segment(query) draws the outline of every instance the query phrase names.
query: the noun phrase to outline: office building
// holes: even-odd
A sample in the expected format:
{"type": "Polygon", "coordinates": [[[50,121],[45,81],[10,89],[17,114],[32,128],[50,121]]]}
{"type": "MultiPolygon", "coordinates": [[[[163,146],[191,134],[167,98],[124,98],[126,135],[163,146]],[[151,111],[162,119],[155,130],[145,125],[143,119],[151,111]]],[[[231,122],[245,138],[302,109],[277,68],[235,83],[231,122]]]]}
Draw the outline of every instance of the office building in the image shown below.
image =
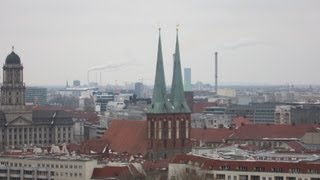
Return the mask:
{"type": "Polygon", "coordinates": [[[191,76],[191,68],[184,68],[184,91],[192,91],[191,76]]]}
{"type": "Polygon", "coordinates": [[[138,82],[136,83],[135,84],[135,88],[134,92],[138,98],[143,98],[144,96],[144,92],[143,94],[144,89],[143,85],[144,86],[142,82],[138,82]]]}
{"type": "Polygon", "coordinates": [[[115,98],[113,92],[103,92],[100,91],[92,93],[94,94],[94,98],[95,110],[98,112],[103,112],[107,111],[107,107],[108,103],[115,100],[115,98]]]}
{"type": "Polygon", "coordinates": [[[27,87],[25,97],[26,103],[36,105],[43,105],[47,104],[47,90],[46,88],[34,87],[27,87]]]}
{"type": "Polygon", "coordinates": [[[80,80],[74,80],[73,83],[73,87],[78,87],[82,84],[80,84],[80,80]]]}

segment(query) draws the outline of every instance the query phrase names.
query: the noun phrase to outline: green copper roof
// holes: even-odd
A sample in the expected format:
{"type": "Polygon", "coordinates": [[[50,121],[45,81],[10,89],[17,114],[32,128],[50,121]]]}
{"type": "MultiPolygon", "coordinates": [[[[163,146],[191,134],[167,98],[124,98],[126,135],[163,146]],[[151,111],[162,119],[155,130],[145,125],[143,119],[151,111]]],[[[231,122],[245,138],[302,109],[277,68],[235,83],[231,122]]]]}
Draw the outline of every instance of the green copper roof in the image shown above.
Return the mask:
{"type": "Polygon", "coordinates": [[[150,107],[149,108],[149,113],[171,113],[173,112],[173,108],[171,104],[168,100],[166,93],[166,88],[164,71],[163,60],[162,51],[161,40],[160,29],[159,31],[159,36],[158,49],[157,60],[156,71],[154,87],[152,103],[150,107]]]}
{"type": "Polygon", "coordinates": [[[174,107],[174,112],[177,113],[190,113],[191,111],[188,105],[187,104],[185,99],[183,85],[181,68],[180,55],[179,46],[178,35],[178,31],[177,29],[176,43],[174,59],[174,66],[172,83],[171,92],[171,97],[170,101],[174,107]]]}

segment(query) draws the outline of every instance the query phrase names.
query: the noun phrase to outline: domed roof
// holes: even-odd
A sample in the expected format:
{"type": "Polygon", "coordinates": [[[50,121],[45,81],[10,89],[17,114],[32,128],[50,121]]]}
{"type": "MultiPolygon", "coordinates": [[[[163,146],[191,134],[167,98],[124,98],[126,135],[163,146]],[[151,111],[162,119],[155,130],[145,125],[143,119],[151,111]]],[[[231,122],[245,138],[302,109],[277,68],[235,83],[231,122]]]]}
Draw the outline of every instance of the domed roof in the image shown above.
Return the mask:
{"type": "Polygon", "coordinates": [[[8,64],[20,64],[21,63],[20,58],[13,50],[7,57],[5,63],[8,64]]]}

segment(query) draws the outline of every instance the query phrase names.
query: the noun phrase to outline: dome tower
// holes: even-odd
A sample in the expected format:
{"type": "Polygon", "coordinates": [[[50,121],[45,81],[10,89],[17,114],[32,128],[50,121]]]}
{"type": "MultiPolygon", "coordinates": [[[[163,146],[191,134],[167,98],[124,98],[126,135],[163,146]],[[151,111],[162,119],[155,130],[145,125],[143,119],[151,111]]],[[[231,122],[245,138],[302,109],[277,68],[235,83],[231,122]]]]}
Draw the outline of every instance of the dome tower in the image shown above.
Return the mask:
{"type": "Polygon", "coordinates": [[[25,105],[25,86],[23,80],[23,66],[21,62],[20,57],[14,52],[14,48],[12,48],[12,52],[8,55],[3,66],[3,83],[1,87],[1,104],[3,108],[7,107],[11,108],[16,107],[21,107],[25,105]]]}

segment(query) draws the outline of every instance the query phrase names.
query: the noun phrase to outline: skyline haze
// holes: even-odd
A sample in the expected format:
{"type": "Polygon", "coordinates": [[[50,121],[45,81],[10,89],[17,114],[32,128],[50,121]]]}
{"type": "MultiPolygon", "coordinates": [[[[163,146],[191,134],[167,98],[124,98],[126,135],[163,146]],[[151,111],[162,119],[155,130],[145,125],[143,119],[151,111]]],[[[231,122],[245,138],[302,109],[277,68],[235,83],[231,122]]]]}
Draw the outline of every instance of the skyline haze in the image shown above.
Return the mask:
{"type": "MultiPolygon", "coordinates": [[[[103,1],[98,0],[90,1],[79,0],[61,1],[46,1],[34,0],[28,1],[6,0],[1,2],[0,11],[0,20],[1,24],[0,33],[0,59],[3,64],[13,45],[24,66],[25,82],[27,86],[38,85],[64,85],[66,81],[81,80],[81,84],[87,84],[87,72],[94,68],[110,67],[102,71],[102,77],[103,85],[108,84],[131,82],[136,82],[142,79],[147,84],[153,84],[157,51],[158,28],[161,28],[165,72],[167,85],[171,85],[172,69],[172,54],[174,53],[176,25],[179,24],[179,36],[182,68],[188,67],[192,68],[192,84],[199,80],[205,83],[214,84],[214,52],[219,51],[219,84],[224,82],[270,84],[320,84],[320,80],[316,78],[320,56],[318,49],[320,45],[320,26],[318,22],[320,2],[315,0],[307,1],[290,0],[278,1],[259,1],[247,0],[239,2],[212,1],[208,0],[200,1],[169,1],[153,2],[145,0],[135,1],[103,1]]],[[[95,74],[91,72],[91,81],[95,80],[95,74]]]]}

